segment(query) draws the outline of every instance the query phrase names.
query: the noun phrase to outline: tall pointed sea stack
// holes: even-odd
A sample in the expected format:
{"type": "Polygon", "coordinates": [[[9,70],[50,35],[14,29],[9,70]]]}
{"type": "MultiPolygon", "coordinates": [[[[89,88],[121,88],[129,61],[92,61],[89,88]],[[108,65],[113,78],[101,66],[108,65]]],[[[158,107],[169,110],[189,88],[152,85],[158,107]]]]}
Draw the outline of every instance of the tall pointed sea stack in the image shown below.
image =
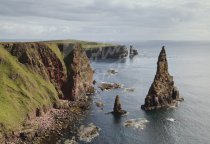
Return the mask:
{"type": "Polygon", "coordinates": [[[184,99],[179,97],[179,92],[174,83],[172,75],[171,77],[168,71],[168,66],[165,49],[164,46],[163,46],[158,58],[157,67],[157,71],[153,82],[145,99],[145,104],[141,106],[142,109],[147,110],[157,109],[163,107],[169,106],[171,105],[175,105],[180,101],[184,99]]]}

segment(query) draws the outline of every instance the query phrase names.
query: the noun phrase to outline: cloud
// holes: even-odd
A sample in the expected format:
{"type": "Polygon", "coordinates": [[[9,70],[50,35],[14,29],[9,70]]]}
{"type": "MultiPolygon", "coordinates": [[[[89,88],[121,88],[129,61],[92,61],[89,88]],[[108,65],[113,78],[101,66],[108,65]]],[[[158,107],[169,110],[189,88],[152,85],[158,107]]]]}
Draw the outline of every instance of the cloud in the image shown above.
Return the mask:
{"type": "Polygon", "coordinates": [[[63,39],[72,38],[104,41],[105,40],[129,40],[162,39],[200,39],[198,40],[208,39],[210,35],[210,2],[207,0],[194,1],[182,0],[171,1],[165,0],[107,0],[87,0],[89,1],[81,0],[13,0],[0,0],[0,38],[10,38],[51,39],[63,39]]]}

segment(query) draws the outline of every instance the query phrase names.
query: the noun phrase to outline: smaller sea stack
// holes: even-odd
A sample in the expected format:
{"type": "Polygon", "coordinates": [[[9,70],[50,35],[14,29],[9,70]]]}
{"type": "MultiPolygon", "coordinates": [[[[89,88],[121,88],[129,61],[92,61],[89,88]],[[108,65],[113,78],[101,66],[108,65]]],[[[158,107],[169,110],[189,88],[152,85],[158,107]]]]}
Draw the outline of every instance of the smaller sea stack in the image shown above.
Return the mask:
{"type": "Polygon", "coordinates": [[[124,114],[127,112],[124,110],[122,110],[119,96],[117,95],[115,99],[114,107],[113,110],[112,114],[119,116],[124,114]]]}
{"type": "Polygon", "coordinates": [[[179,92],[177,88],[174,84],[173,77],[169,74],[168,69],[168,64],[166,56],[165,47],[163,46],[158,58],[156,75],[147,95],[145,99],[145,104],[140,107],[144,110],[150,110],[157,109],[162,107],[175,106],[178,104],[178,101],[183,101],[184,99],[179,97],[179,92]]]}

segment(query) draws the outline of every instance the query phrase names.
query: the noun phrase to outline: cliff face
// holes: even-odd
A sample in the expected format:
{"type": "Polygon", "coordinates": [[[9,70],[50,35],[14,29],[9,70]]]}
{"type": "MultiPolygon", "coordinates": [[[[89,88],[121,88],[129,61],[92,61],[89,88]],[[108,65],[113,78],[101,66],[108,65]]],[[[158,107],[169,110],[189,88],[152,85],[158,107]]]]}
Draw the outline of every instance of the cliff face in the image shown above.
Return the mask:
{"type": "Polygon", "coordinates": [[[163,47],[159,55],[157,65],[157,71],[153,82],[145,99],[145,104],[141,106],[142,109],[147,110],[155,109],[171,105],[176,104],[177,100],[179,100],[179,92],[174,83],[172,75],[171,77],[168,71],[168,64],[164,47],[163,47]]]}
{"type": "Polygon", "coordinates": [[[122,58],[127,57],[128,53],[128,51],[126,47],[124,46],[106,46],[98,48],[93,48],[87,49],[85,50],[88,57],[88,58],[97,59],[97,58],[101,59],[105,59],[109,58],[114,59],[118,59],[122,58]]]}
{"type": "Polygon", "coordinates": [[[5,44],[4,47],[12,54],[10,55],[16,56],[19,62],[25,65],[29,68],[34,72],[39,74],[45,79],[50,81],[55,87],[57,91],[60,98],[64,97],[63,96],[61,89],[67,76],[66,73],[66,68],[64,64],[53,51],[50,47],[50,46],[44,43],[15,43],[13,44],[5,44]]]}
{"type": "Polygon", "coordinates": [[[59,98],[63,99],[76,100],[83,96],[92,92],[93,88],[91,87],[93,75],[93,71],[91,68],[89,61],[82,48],[78,45],[69,52],[65,58],[60,44],[57,43],[38,42],[34,43],[0,43],[0,103],[1,107],[0,112],[0,140],[2,136],[1,134],[13,130],[20,129],[25,119],[31,119],[39,113],[39,115],[44,112],[55,104],[59,103],[59,98]]]}
{"type": "Polygon", "coordinates": [[[84,96],[90,94],[94,92],[94,90],[92,86],[93,80],[93,70],[92,70],[88,59],[80,44],[76,44],[71,52],[66,56],[64,60],[67,68],[67,79],[66,84],[64,87],[65,97],[71,100],[76,100],[80,98],[78,97],[84,96]]]}

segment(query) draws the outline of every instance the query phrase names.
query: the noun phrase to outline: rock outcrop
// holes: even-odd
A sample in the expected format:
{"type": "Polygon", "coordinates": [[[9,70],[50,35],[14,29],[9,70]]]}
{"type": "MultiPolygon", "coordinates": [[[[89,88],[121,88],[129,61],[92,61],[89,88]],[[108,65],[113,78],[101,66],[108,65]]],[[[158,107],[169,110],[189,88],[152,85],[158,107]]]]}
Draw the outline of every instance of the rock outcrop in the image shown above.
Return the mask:
{"type": "Polygon", "coordinates": [[[80,44],[76,44],[71,52],[66,56],[64,60],[66,65],[67,71],[67,78],[68,76],[65,86],[63,87],[64,89],[64,94],[67,99],[71,100],[75,100],[79,99],[79,97],[91,94],[95,93],[94,92],[94,88],[92,87],[93,81],[93,73],[94,73],[90,65],[89,60],[86,55],[80,44]]]}
{"type": "Polygon", "coordinates": [[[179,96],[179,92],[178,90],[174,84],[173,77],[169,74],[168,69],[168,64],[166,56],[166,54],[164,46],[163,46],[158,58],[157,67],[157,71],[153,82],[145,99],[145,104],[141,106],[142,109],[147,110],[157,109],[159,108],[177,104],[177,100],[178,101],[184,100],[179,96]]]}
{"type": "Polygon", "coordinates": [[[135,50],[131,44],[130,49],[130,53],[129,57],[131,58],[135,56],[136,55],[138,55],[138,51],[136,49],[135,50]]]}
{"type": "Polygon", "coordinates": [[[113,110],[112,114],[117,115],[115,116],[119,116],[127,113],[126,112],[126,111],[122,109],[119,96],[117,95],[115,99],[114,107],[113,110]]]}
{"type": "Polygon", "coordinates": [[[109,59],[107,58],[114,59],[119,59],[124,58],[128,56],[128,51],[126,47],[124,46],[119,45],[117,46],[106,46],[97,48],[93,48],[87,49],[85,50],[88,57],[88,58],[95,59],[109,59]]]}
{"type": "Polygon", "coordinates": [[[103,83],[99,86],[98,86],[102,91],[106,90],[117,89],[122,87],[122,85],[118,83],[103,83]]]}

